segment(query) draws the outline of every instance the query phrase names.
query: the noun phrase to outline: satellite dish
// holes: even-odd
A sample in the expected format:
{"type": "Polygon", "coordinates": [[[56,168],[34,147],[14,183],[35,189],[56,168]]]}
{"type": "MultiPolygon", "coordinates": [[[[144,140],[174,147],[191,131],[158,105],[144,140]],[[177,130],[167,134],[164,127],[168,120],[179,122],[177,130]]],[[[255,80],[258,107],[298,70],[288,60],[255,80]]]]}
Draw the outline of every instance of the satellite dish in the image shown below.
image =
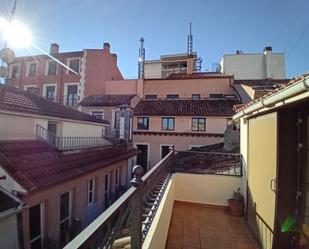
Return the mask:
{"type": "Polygon", "coordinates": [[[8,64],[12,63],[13,62],[15,58],[15,54],[13,50],[9,48],[5,48],[0,51],[0,59],[4,62],[8,64]]]}
{"type": "Polygon", "coordinates": [[[0,78],[8,78],[8,68],[4,66],[0,66],[0,78]]]}

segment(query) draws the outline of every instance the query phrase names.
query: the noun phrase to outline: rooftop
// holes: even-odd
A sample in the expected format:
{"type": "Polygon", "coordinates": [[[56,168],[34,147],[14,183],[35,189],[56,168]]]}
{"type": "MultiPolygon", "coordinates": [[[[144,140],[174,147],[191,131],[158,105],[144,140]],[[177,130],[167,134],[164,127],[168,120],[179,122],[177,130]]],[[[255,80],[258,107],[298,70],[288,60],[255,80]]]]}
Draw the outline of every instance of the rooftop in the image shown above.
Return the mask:
{"type": "Polygon", "coordinates": [[[94,149],[81,150],[77,152],[64,154],[58,151],[46,143],[36,140],[20,140],[18,141],[0,141],[0,164],[13,178],[19,184],[28,191],[34,191],[56,184],[67,181],[87,173],[129,158],[137,154],[137,150],[131,147],[119,146],[102,147],[94,149]]]}
{"type": "Polygon", "coordinates": [[[92,116],[75,110],[58,103],[52,102],[32,93],[18,89],[12,86],[0,84],[0,111],[10,111],[31,114],[49,116],[68,119],[77,120],[81,121],[94,123],[109,124],[109,121],[103,120],[98,119],[92,116]]]}
{"type": "Polygon", "coordinates": [[[6,190],[0,186],[0,204],[1,202],[0,209],[0,213],[13,209],[15,209],[22,204],[21,203],[15,196],[14,196],[6,190]]]}
{"type": "Polygon", "coordinates": [[[176,100],[141,100],[135,108],[134,113],[136,115],[159,116],[222,116],[230,116],[234,115],[233,106],[240,103],[236,100],[222,99],[215,99],[193,100],[186,100],[178,99],[176,100]]]}
{"type": "Polygon", "coordinates": [[[144,79],[147,81],[156,80],[173,80],[192,79],[199,79],[218,78],[232,78],[232,76],[231,75],[223,74],[219,72],[200,72],[196,73],[189,74],[185,73],[173,73],[168,76],[169,77],[163,78],[148,78],[144,79]]]}
{"type": "Polygon", "coordinates": [[[129,94],[115,94],[111,95],[102,94],[98,95],[91,95],[85,98],[80,104],[82,106],[119,106],[125,104],[126,104],[130,105],[130,101],[137,95],[129,94]]]}

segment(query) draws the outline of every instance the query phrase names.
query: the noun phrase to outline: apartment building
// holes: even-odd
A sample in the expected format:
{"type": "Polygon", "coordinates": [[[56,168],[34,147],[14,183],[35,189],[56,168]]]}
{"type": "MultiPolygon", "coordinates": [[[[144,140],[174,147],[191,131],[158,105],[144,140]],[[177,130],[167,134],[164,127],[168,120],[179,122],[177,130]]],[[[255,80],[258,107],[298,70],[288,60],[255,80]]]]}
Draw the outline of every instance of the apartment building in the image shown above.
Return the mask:
{"type": "Polygon", "coordinates": [[[92,94],[104,93],[106,80],[118,80],[123,79],[122,75],[117,66],[117,55],[110,52],[110,44],[105,42],[102,49],[84,49],[83,51],[63,52],[59,52],[59,45],[54,43],[50,46],[50,56],[41,55],[16,57],[13,63],[9,64],[9,76],[6,80],[6,83],[24,90],[29,90],[49,100],[69,106],[76,106],[83,98],[92,94]],[[72,69],[70,70],[57,62],[57,60],[72,69]],[[52,55],[56,60],[52,59],[52,55]]]}
{"type": "Polygon", "coordinates": [[[164,78],[168,76],[173,73],[186,73],[189,71],[195,72],[199,72],[201,68],[201,58],[198,57],[197,53],[188,54],[184,53],[185,54],[177,54],[161,55],[159,60],[146,60],[144,63],[144,78],[164,78]]]}
{"type": "Polygon", "coordinates": [[[22,247],[27,249],[63,247],[69,241],[108,207],[127,189],[132,173],[128,174],[132,159],[137,153],[136,149],[126,144],[113,144],[105,138],[105,131],[109,122],[47,100],[28,91],[24,91],[8,85],[0,85],[0,186],[22,201],[26,207],[21,210],[21,217],[19,221],[21,229],[19,236],[22,240],[22,247]]]}

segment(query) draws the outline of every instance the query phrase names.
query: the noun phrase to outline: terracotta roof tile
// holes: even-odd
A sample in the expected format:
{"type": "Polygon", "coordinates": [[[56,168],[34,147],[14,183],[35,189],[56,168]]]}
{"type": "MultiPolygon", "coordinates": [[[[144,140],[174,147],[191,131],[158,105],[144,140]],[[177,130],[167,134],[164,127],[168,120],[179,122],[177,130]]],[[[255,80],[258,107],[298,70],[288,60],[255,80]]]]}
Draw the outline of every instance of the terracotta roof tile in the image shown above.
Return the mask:
{"type": "Polygon", "coordinates": [[[292,85],[300,80],[304,79],[305,77],[309,76],[309,72],[298,76],[297,76],[291,80],[286,84],[284,84],[278,87],[266,94],[261,96],[242,106],[239,105],[239,106],[233,109],[237,112],[241,111],[254,104],[268,97],[269,97],[274,94],[292,85]]]}
{"type": "Polygon", "coordinates": [[[33,114],[50,116],[70,119],[98,123],[109,124],[109,122],[105,120],[101,120],[94,117],[88,114],[86,114],[60,104],[52,102],[34,94],[29,92],[18,89],[12,86],[0,84],[0,110],[3,110],[19,112],[33,114]]]}
{"type": "Polygon", "coordinates": [[[244,79],[246,80],[234,80],[234,84],[240,84],[250,86],[271,86],[279,84],[279,85],[283,84],[284,85],[289,83],[290,79],[267,79],[255,80],[247,79],[249,80],[244,79]]]}
{"type": "Polygon", "coordinates": [[[112,147],[107,147],[95,149],[90,149],[68,154],[63,154],[47,144],[41,141],[33,140],[21,140],[17,141],[0,141],[0,165],[22,186],[28,191],[34,191],[78,177],[86,173],[108,166],[112,164],[129,158],[137,154],[137,150],[131,147],[122,146],[112,147]]]}
{"type": "Polygon", "coordinates": [[[137,95],[127,94],[116,94],[112,95],[91,95],[84,99],[80,104],[82,106],[119,106],[125,104],[126,104],[130,105],[130,101],[137,95]]]}
{"type": "Polygon", "coordinates": [[[134,110],[135,115],[160,116],[230,116],[234,115],[233,106],[240,103],[236,100],[221,99],[217,99],[197,100],[180,100],[141,100],[137,105],[134,110]]]}

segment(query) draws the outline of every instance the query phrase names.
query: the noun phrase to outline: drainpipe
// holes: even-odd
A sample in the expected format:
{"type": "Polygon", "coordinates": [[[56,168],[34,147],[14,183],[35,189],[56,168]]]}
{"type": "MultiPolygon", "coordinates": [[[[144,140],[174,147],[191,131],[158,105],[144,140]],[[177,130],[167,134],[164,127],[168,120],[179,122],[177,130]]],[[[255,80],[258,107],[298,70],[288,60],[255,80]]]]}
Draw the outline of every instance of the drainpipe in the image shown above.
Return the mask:
{"type": "Polygon", "coordinates": [[[282,90],[275,93],[256,103],[255,103],[234,115],[233,118],[235,120],[241,118],[242,116],[251,114],[254,112],[261,110],[262,108],[269,107],[273,106],[274,104],[295,96],[302,93],[309,91],[309,78],[307,75],[307,77],[300,81],[291,85],[292,86],[288,86],[282,90]]]}

